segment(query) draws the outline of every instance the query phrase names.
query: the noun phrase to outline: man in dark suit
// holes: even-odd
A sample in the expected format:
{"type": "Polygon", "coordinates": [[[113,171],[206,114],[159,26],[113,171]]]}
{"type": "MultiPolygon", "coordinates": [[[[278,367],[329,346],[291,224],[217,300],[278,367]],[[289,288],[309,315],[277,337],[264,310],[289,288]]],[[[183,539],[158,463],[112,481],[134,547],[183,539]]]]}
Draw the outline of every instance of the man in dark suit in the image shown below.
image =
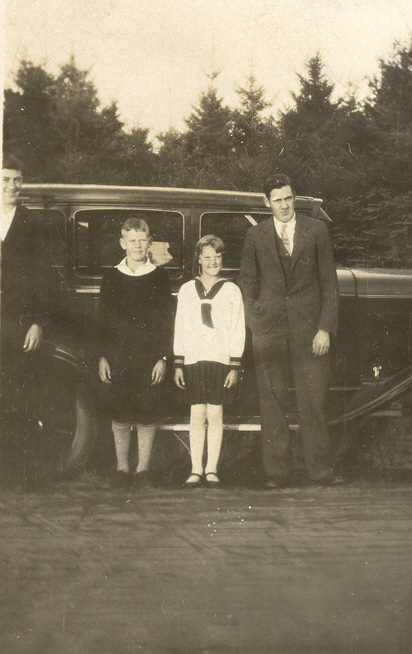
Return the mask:
{"type": "Polygon", "coordinates": [[[326,416],[326,406],[329,381],[329,359],[330,335],[336,333],[338,298],[337,279],[331,244],[326,225],[320,221],[295,212],[295,196],[290,178],[284,175],[276,175],[265,184],[266,205],[273,211],[273,217],[249,229],[244,245],[239,280],[244,296],[247,324],[251,328],[261,414],[263,463],[266,475],[266,488],[271,489],[287,484],[291,474],[290,445],[290,434],[286,416],[289,406],[288,390],[291,372],[294,384],[301,431],[305,466],[312,480],[325,484],[340,483],[340,479],[334,475],[332,468],[332,456],[326,416]]]}
{"type": "Polygon", "coordinates": [[[35,213],[18,204],[18,199],[21,191],[23,179],[21,162],[13,155],[3,155],[3,183],[1,235],[1,412],[3,439],[8,437],[9,441],[24,438],[23,432],[27,430],[26,393],[27,381],[33,378],[33,366],[36,362],[36,356],[42,337],[43,327],[48,321],[51,305],[50,267],[48,263],[45,242],[42,236],[42,224],[35,213]]]}

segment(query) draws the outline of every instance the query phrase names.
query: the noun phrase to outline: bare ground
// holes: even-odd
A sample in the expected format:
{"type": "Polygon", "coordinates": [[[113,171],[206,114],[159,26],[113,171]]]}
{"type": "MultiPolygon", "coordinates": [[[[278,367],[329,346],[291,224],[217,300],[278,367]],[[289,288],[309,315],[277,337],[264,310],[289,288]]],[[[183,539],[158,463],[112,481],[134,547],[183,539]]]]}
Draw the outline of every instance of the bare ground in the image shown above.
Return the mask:
{"type": "Polygon", "coordinates": [[[111,492],[99,477],[85,473],[78,481],[61,484],[43,494],[1,491],[1,578],[0,651],[6,654],[158,654],[169,653],[322,654],[374,653],[406,654],[412,651],[412,485],[404,482],[360,481],[333,489],[312,487],[268,492],[248,489],[208,490],[160,489],[138,493],[111,492]]]}

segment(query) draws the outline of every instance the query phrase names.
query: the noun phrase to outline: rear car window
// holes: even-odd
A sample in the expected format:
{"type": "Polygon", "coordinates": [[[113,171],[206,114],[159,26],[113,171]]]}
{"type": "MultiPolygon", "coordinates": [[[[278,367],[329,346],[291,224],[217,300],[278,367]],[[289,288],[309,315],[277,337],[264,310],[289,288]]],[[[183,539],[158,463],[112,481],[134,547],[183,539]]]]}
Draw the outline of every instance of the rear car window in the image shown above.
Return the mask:
{"type": "Polygon", "coordinates": [[[247,230],[252,226],[265,220],[272,215],[270,212],[209,212],[201,214],[200,225],[200,237],[210,234],[218,235],[224,242],[226,247],[223,264],[223,269],[228,270],[238,270],[240,266],[241,255],[247,230]]]}
{"type": "Polygon", "coordinates": [[[64,212],[56,209],[34,208],[29,207],[31,212],[39,216],[42,227],[42,237],[44,246],[47,247],[48,257],[51,262],[52,267],[57,268],[62,268],[65,264],[67,246],[66,244],[65,225],[66,221],[64,212]]]}
{"type": "Polygon", "coordinates": [[[164,266],[173,272],[179,273],[182,267],[183,259],[184,221],[180,212],[143,209],[88,209],[76,211],[74,216],[75,226],[75,268],[78,274],[100,276],[105,268],[117,265],[125,256],[119,242],[121,225],[128,219],[133,217],[146,220],[151,230],[153,241],[149,255],[152,262],[158,266],[164,266]]]}

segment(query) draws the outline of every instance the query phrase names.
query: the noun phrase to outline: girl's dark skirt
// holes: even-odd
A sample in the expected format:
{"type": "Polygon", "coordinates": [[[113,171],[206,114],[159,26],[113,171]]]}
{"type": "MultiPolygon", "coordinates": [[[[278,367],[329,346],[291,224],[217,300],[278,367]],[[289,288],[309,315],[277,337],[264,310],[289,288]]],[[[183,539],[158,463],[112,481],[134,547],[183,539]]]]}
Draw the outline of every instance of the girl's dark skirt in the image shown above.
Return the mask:
{"type": "Polygon", "coordinates": [[[201,361],[194,364],[184,365],[184,374],[188,399],[190,404],[207,404],[222,405],[225,399],[226,391],[224,387],[224,383],[230,368],[229,366],[221,363],[208,361],[201,361]]]}

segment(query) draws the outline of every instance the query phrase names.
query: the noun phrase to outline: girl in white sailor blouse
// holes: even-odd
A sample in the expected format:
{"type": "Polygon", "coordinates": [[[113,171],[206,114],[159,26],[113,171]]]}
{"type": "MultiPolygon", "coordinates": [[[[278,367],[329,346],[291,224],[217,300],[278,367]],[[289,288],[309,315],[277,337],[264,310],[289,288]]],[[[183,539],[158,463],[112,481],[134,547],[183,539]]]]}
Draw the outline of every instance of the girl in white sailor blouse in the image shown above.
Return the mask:
{"type": "Polygon", "coordinates": [[[225,390],[237,385],[245,338],[245,328],[242,296],[239,288],[232,282],[221,277],[222,257],[225,247],[221,239],[213,235],[207,235],[200,239],[196,247],[196,258],[199,264],[199,276],[183,285],[179,291],[176,317],[174,342],[175,382],[178,387],[186,390],[191,407],[190,418],[190,449],[192,465],[191,474],[184,484],[186,488],[194,488],[202,484],[203,474],[207,486],[216,487],[220,484],[217,474],[217,466],[220,453],[223,433],[223,406],[225,390]],[[207,464],[203,472],[203,454],[206,437],[206,422],[207,426],[207,464]]]}

